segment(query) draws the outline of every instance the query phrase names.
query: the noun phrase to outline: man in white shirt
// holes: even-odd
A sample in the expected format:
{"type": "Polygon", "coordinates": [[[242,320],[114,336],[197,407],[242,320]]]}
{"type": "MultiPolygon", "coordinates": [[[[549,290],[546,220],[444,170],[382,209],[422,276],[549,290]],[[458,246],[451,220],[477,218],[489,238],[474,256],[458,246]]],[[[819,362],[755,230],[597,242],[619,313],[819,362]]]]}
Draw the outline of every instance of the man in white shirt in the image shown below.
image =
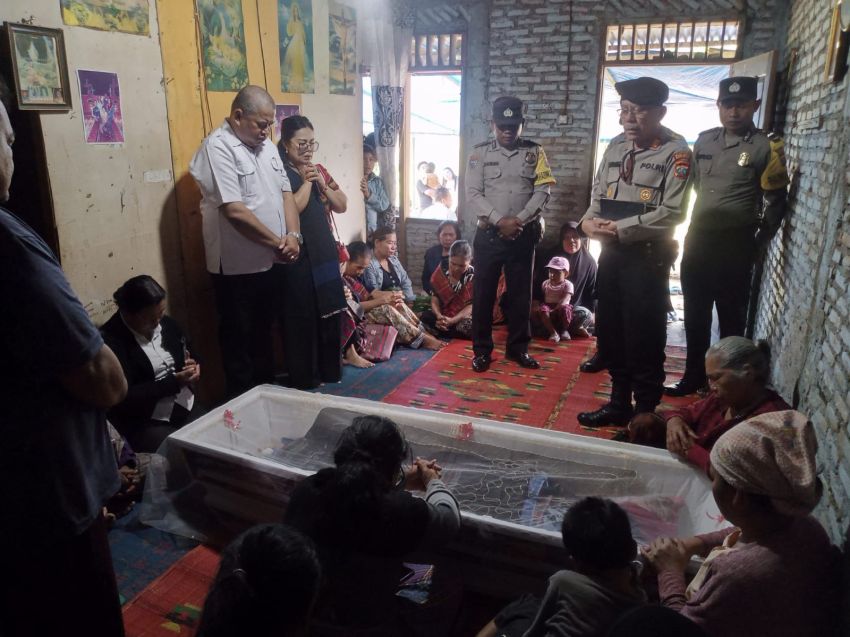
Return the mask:
{"type": "Polygon", "coordinates": [[[434,203],[423,210],[420,215],[420,217],[443,220],[456,220],[456,215],[451,211],[452,201],[451,193],[446,187],[441,187],[436,190],[435,194],[434,203]]]}
{"type": "Polygon", "coordinates": [[[190,163],[190,173],[199,185],[202,195],[201,207],[207,268],[213,279],[219,318],[219,339],[229,398],[235,396],[258,384],[273,381],[271,326],[279,299],[283,264],[297,259],[302,241],[298,214],[283,164],[268,134],[274,121],[275,107],[273,98],[261,87],[248,85],[237,94],[225,122],[205,139],[190,163]]]}

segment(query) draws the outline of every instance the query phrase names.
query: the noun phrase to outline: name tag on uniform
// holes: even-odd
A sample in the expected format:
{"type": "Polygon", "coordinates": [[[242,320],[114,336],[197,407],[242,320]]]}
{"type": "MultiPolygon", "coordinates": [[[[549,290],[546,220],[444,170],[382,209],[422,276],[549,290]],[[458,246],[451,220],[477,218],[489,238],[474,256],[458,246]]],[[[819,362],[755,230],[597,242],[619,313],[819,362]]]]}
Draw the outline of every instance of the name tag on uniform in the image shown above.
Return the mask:
{"type": "Polygon", "coordinates": [[[485,167],[492,166],[499,166],[499,162],[484,162],[483,166],[485,167]]]}

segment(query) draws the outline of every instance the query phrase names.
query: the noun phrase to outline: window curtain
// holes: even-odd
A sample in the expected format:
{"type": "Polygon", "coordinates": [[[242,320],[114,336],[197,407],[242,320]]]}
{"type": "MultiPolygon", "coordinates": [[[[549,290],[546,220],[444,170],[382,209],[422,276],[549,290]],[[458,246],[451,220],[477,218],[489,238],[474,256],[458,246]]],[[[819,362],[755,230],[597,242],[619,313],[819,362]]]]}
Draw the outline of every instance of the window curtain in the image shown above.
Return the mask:
{"type": "Polygon", "coordinates": [[[404,87],[409,64],[410,46],[415,18],[415,8],[412,0],[365,0],[359,28],[361,33],[361,63],[370,69],[376,150],[382,179],[387,190],[393,210],[397,213],[400,198],[399,177],[400,156],[399,147],[399,133],[403,121],[404,87]]]}

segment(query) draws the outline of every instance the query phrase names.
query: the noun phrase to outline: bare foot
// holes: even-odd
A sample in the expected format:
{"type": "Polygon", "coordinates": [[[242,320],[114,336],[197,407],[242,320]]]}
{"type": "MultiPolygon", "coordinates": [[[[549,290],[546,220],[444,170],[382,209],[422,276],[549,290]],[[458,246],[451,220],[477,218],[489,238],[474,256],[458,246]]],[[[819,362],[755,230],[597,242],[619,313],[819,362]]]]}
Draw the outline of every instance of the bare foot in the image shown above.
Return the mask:
{"type": "Polygon", "coordinates": [[[587,329],[583,327],[580,327],[573,330],[573,335],[579,338],[590,338],[590,334],[587,329]]]}
{"type": "Polygon", "coordinates": [[[446,346],[445,342],[433,336],[426,332],[424,332],[424,337],[422,346],[427,349],[432,350],[439,350],[446,346]]]}
{"type": "Polygon", "coordinates": [[[560,335],[561,340],[571,340],[571,336],[569,332],[570,331],[564,330],[560,335]]]}
{"type": "Polygon", "coordinates": [[[364,369],[374,367],[374,363],[364,358],[358,354],[353,346],[350,346],[346,352],[343,362],[354,367],[364,369]]]}
{"type": "Polygon", "coordinates": [[[561,339],[561,338],[557,333],[553,332],[549,337],[548,340],[554,343],[558,343],[561,339]]]}

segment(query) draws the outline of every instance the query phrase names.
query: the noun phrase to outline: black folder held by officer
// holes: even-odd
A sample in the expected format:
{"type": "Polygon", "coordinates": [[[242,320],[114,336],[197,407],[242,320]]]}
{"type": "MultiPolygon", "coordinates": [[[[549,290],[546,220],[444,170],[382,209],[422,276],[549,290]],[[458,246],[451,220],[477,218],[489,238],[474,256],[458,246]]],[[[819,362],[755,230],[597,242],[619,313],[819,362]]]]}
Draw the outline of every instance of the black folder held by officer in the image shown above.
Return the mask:
{"type": "Polygon", "coordinates": [[[624,132],[613,139],[604,153],[594,181],[590,205],[579,227],[588,236],[602,242],[597,275],[598,305],[596,320],[599,355],[608,362],[612,381],[611,400],[597,411],[579,413],[578,422],[586,426],[626,425],[634,413],[653,412],[660,401],[663,389],[666,336],[666,313],[669,300],[669,270],[678,252],[673,236],[675,226],[684,220],[692,156],[684,138],[661,125],[669,90],[665,83],[653,78],[643,77],[616,83],[615,87],[621,98],[620,122],[624,132]]]}
{"type": "Polygon", "coordinates": [[[467,207],[479,221],[474,240],[475,269],[473,311],[473,369],[480,373],[489,369],[493,347],[492,330],[492,316],[500,273],[504,270],[506,286],[501,305],[509,326],[505,357],[526,368],[535,369],[541,365],[526,352],[531,338],[529,321],[534,250],[542,232],[540,217],[550,195],[550,185],[555,183],[543,149],[539,144],[521,137],[524,121],[522,100],[506,95],[493,103],[493,130],[495,139],[476,145],[469,158],[466,179],[467,207]]]}

